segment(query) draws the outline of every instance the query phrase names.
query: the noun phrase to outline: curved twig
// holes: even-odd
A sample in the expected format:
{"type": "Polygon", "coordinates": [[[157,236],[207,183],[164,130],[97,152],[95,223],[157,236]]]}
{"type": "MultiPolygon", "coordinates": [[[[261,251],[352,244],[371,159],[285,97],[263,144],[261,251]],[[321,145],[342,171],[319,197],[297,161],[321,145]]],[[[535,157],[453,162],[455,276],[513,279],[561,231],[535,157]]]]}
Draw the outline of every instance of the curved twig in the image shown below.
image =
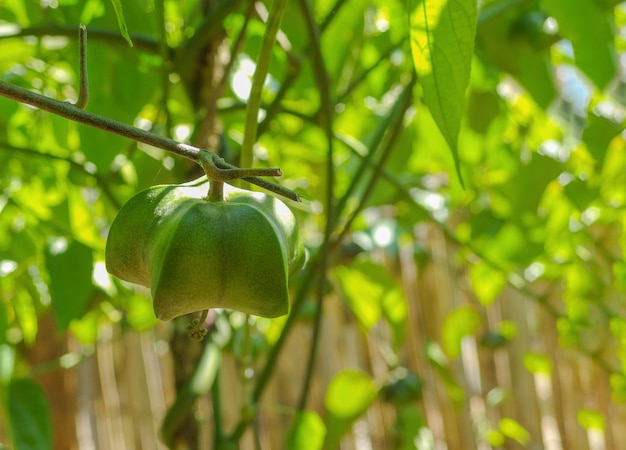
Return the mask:
{"type": "Polygon", "coordinates": [[[81,24],[79,28],[79,40],[78,38],[79,46],[79,95],[75,105],[79,109],[85,109],[88,102],[89,94],[89,90],[87,66],[87,31],[85,26],[81,24]]]}
{"type": "MultiPolygon", "coordinates": [[[[165,150],[187,158],[199,164],[213,158],[213,154],[207,150],[181,143],[117,121],[82,110],[72,104],[56,100],[4,82],[0,82],[0,95],[19,102],[24,103],[80,123],[112,133],[165,150]]],[[[264,189],[298,202],[298,195],[286,188],[254,176],[245,176],[243,179],[264,189]]],[[[219,169],[240,169],[224,162],[219,162],[219,169]]],[[[241,175],[247,175],[244,171],[241,175]]],[[[270,175],[276,175],[275,171],[270,175]]]]}

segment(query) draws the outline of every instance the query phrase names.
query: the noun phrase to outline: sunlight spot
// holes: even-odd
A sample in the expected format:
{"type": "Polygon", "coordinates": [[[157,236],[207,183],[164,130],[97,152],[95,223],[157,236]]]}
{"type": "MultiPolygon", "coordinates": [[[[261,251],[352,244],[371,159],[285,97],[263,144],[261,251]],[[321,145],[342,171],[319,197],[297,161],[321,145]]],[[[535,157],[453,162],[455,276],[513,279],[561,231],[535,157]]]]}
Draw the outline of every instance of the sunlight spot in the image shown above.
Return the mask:
{"type": "Polygon", "coordinates": [[[375,23],[375,27],[378,32],[383,33],[389,30],[390,26],[389,21],[385,14],[381,11],[378,12],[375,23]]]}
{"type": "Polygon", "coordinates": [[[440,194],[415,188],[410,191],[411,195],[414,200],[432,213],[434,218],[438,221],[446,221],[448,214],[445,198],[440,194]]]}
{"type": "Polygon", "coordinates": [[[570,216],[568,226],[568,230],[573,233],[580,231],[583,227],[582,223],[576,219],[570,216]]]}
{"type": "Polygon", "coordinates": [[[398,49],[396,49],[391,53],[390,58],[392,65],[397,66],[401,66],[405,61],[405,54],[402,50],[398,49]]]}
{"type": "Polygon", "coordinates": [[[260,144],[253,145],[253,149],[254,157],[262,161],[267,161],[268,159],[268,149],[260,144]]]}
{"type": "Polygon", "coordinates": [[[48,50],[58,50],[67,47],[69,40],[66,36],[44,36],[41,41],[41,46],[48,50]]]}
{"type": "Polygon", "coordinates": [[[67,239],[63,237],[59,237],[59,238],[54,239],[50,244],[49,250],[51,255],[58,255],[66,252],[68,247],[68,243],[67,239]]]}
{"type": "Polygon", "coordinates": [[[568,172],[562,172],[557,178],[558,182],[563,186],[565,186],[574,180],[575,176],[568,172]]]}
{"type": "Polygon", "coordinates": [[[174,158],[170,156],[167,156],[163,158],[162,163],[163,167],[168,170],[172,171],[175,165],[175,160],[174,158]]]}
{"type": "Polygon", "coordinates": [[[62,355],[59,359],[59,365],[65,369],[69,369],[79,364],[82,360],[82,356],[78,353],[69,353],[62,355]]]}
{"type": "Polygon", "coordinates": [[[567,101],[571,102],[576,113],[582,116],[586,115],[586,109],[591,99],[592,93],[586,81],[583,77],[578,69],[572,66],[563,64],[557,67],[556,74],[560,84],[563,98],[567,101]]]}
{"type": "Polygon", "coordinates": [[[587,226],[588,226],[592,224],[598,220],[600,216],[600,209],[596,207],[592,206],[582,212],[581,217],[581,221],[587,226]]]}
{"type": "Polygon", "coordinates": [[[545,271],[545,267],[543,263],[538,262],[534,262],[526,268],[524,272],[524,276],[529,282],[533,282],[543,275],[545,271]]]}
{"type": "Polygon", "coordinates": [[[566,153],[568,157],[568,153],[561,144],[561,143],[555,140],[546,140],[539,145],[538,152],[540,154],[546,156],[559,161],[564,161],[564,157],[566,160],[566,153]]]}
{"type": "Polygon", "coordinates": [[[152,127],[153,123],[149,120],[144,118],[139,117],[134,121],[134,125],[138,128],[145,130],[150,130],[152,127]]]}
{"type": "Polygon", "coordinates": [[[625,112],[619,107],[615,104],[609,101],[604,100],[595,105],[593,111],[598,115],[609,119],[614,121],[619,122],[623,121],[625,117],[625,112]]]}
{"type": "Polygon", "coordinates": [[[0,23],[0,36],[8,35],[12,35],[17,33],[20,31],[20,27],[16,24],[6,23],[0,23]]]}
{"type": "Polygon", "coordinates": [[[40,302],[43,306],[47,306],[51,303],[51,299],[49,291],[48,286],[41,276],[39,269],[36,265],[30,265],[28,268],[28,272],[35,287],[39,295],[40,302]]]}
{"type": "Polygon", "coordinates": [[[543,26],[543,31],[548,34],[554,35],[558,33],[559,29],[557,21],[552,17],[549,17],[544,21],[543,26]]]}
{"type": "Polygon", "coordinates": [[[18,266],[18,262],[11,260],[3,260],[1,261],[0,262],[0,277],[3,277],[8,275],[16,270],[18,266]]]}
{"type": "Polygon", "coordinates": [[[97,171],[97,166],[93,163],[88,161],[84,163],[84,167],[85,171],[91,174],[95,174],[97,171]]]}
{"type": "Polygon", "coordinates": [[[390,245],[393,241],[393,237],[394,233],[392,228],[394,224],[389,221],[384,221],[375,227],[373,234],[373,239],[377,246],[382,247],[386,247],[390,245]]]}
{"type": "Polygon", "coordinates": [[[519,85],[511,77],[506,77],[498,84],[497,89],[498,95],[502,98],[511,100],[519,96],[523,92],[519,85]]]}
{"type": "Polygon", "coordinates": [[[238,60],[237,68],[233,76],[231,83],[231,87],[235,95],[242,101],[248,101],[252,85],[252,79],[257,65],[248,57],[243,54],[238,60]]]}
{"type": "Polygon", "coordinates": [[[92,276],[95,284],[101,287],[106,291],[112,287],[112,281],[108,273],[104,262],[99,261],[95,263],[92,276]]]}
{"type": "Polygon", "coordinates": [[[184,141],[188,139],[191,134],[191,126],[186,124],[183,124],[176,126],[173,131],[175,139],[178,141],[184,141]]]}
{"type": "Polygon", "coordinates": [[[46,69],[46,64],[43,60],[39,59],[33,58],[27,61],[26,66],[27,67],[38,72],[42,72],[46,69]]]}

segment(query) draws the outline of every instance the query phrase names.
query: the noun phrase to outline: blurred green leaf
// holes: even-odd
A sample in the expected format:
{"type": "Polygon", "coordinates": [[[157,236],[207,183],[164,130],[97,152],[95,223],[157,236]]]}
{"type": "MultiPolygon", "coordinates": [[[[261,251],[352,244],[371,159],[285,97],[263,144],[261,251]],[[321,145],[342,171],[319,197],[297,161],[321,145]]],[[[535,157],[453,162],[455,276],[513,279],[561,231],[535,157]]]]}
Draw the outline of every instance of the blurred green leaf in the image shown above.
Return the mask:
{"type": "Polygon", "coordinates": [[[612,15],[601,10],[593,0],[578,0],[575,4],[568,0],[544,0],[543,4],[550,15],[555,18],[558,24],[560,34],[571,41],[574,51],[574,56],[576,63],[581,69],[600,89],[604,89],[617,73],[617,57],[614,47],[614,28],[612,15]]]}
{"type": "Polygon", "coordinates": [[[377,395],[377,390],[372,381],[368,376],[360,372],[350,370],[346,370],[337,374],[330,383],[326,392],[324,403],[328,413],[335,417],[351,421],[356,419],[366,410],[377,395]]]}
{"type": "Polygon", "coordinates": [[[549,375],[552,373],[552,362],[549,356],[531,352],[529,352],[524,355],[523,362],[524,360],[524,365],[528,371],[534,374],[541,373],[549,375]]]}
{"type": "Polygon", "coordinates": [[[421,446],[417,443],[420,442],[420,434],[426,430],[426,424],[417,406],[413,404],[411,405],[406,405],[400,408],[397,413],[397,417],[395,427],[395,433],[394,437],[395,445],[393,448],[397,450],[414,450],[422,448],[432,448],[429,446],[421,446]]]}
{"type": "Polygon", "coordinates": [[[514,440],[523,445],[527,445],[531,437],[529,433],[523,426],[513,419],[509,418],[504,418],[499,421],[499,429],[502,434],[507,437],[514,440]]]}
{"type": "Polygon", "coordinates": [[[473,89],[468,100],[467,113],[468,125],[478,133],[486,133],[490,125],[500,115],[500,99],[498,95],[492,91],[482,91],[473,89]]]}
{"type": "Polygon", "coordinates": [[[0,346],[0,392],[2,392],[10,382],[12,378],[15,364],[16,351],[14,347],[6,343],[2,343],[0,346]]]}
{"type": "Polygon", "coordinates": [[[464,337],[475,333],[478,329],[481,323],[481,318],[477,311],[468,306],[463,306],[456,309],[447,315],[442,328],[442,345],[447,355],[452,358],[458,357],[461,352],[461,342],[464,337]]]}
{"type": "Polygon", "coordinates": [[[53,434],[50,407],[43,391],[37,383],[29,379],[19,378],[11,381],[7,388],[7,400],[10,429],[15,450],[44,450],[53,448],[53,434]]]}
{"type": "Polygon", "coordinates": [[[469,81],[477,18],[477,0],[409,0],[411,44],[414,62],[423,90],[424,100],[430,110],[437,125],[452,151],[459,179],[463,184],[457,145],[461,122],[465,107],[465,96],[469,81]]]}
{"type": "Polygon", "coordinates": [[[326,428],[322,420],[317,413],[310,411],[303,411],[298,413],[287,434],[286,445],[286,450],[322,450],[326,433],[326,428]]]}
{"type": "Polygon", "coordinates": [[[121,0],[111,0],[112,4],[113,5],[118,22],[120,32],[131,48],[133,47],[133,43],[128,32],[127,26],[125,21],[122,3],[121,0]]]}
{"type": "Polygon", "coordinates": [[[404,340],[407,311],[406,301],[404,295],[393,278],[387,272],[384,268],[374,263],[364,260],[357,260],[350,267],[342,266],[334,268],[342,292],[351,309],[361,324],[368,330],[380,320],[381,316],[385,317],[392,329],[394,336],[394,344],[399,347],[404,340]]]}
{"type": "MultiPolygon", "coordinates": [[[[7,310],[4,302],[0,302],[0,346],[7,343],[7,338],[6,334],[9,326],[9,322],[7,314],[7,310]]],[[[0,264],[2,263],[0,260],[0,264]]],[[[1,375],[0,379],[2,379],[1,375]]]]}
{"type": "Polygon", "coordinates": [[[494,269],[493,267],[483,261],[480,261],[469,266],[469,275],[473,291],[480,303],[484,305],[488,305],[495,301],[507,283],[507,276],[503,271],[494,269]]]}
{"type": "Polygon", "coordinates": [[[490,68],[496,68],[510,74],[527,90],[534,100],[543,108],[547,108],[553,101],[557,95],[549,51],[549,46],[537,46],[530,42],[527,36],[521,36],[516,31],[520,23],[524,23],[527,15],[533,16],[538,11],[531,9],[527,11],[526,6],[534,2],[511,2],[496,14],[484,19],[478,29],[477,38],[477,55],[487,61],[490,68]]]}
{"type": "Polygon", "coordinates": [[[623,373],[615,373],[610,376],[610,381],[612,397],[613,401],[620,403],[626,402],[626,375],[623,373]]]}
{"type": "Polygon", "coordinates": [[[605,117],[595,114],[591,114],[587,117],[588,125],[584,130],[582,138],[591,154],[598,164],[598,170],[603,166],[607,150],[612,140],[621,133],[623,127],[618,123],[605,117]]]}
{"type": "Polygon", "coordinates": [[[38,331],[38,321],[37,310],[35,305],[36,299],[31,294],[33,288],[31,280],[26,274],[18,279],[10,279],[7,284],[10,283],[14,286],[12,294],[9,298],[14,312],[25,343],[31,346],[34,342],[38,331]]]}
{"type": "Polygon", "coordinates": [[[351,370],[345,370],[335,375],[328,387],[325,396],[324,402],[328,415],[327,422],[327,433],[325,443],[325,448],[335,448],[343,434],[349,429],[353,422],[365,412],[377,397],[378,391],[371,379],[363,373],[351,370]]]}
{"type": "Polygon", "coordinates": [[[511,205],[514,205],[513,216],[518,220],[523,220],[525,216],[532,215],[536,215],[540,202],[549,183],[554,180],[563,170],[562,164],[552,158],[538,154],[533,154],[530,162],[521,166],[514,176],[506,186],[504,191],[508,198],[511,205]],[[532,184],[527,181],[532,179],[532,184]]]}
{"type": "Polygon", "coordinates": [[[577,412],[577,419],[579,423],[583,428],[587,430],[592,429],[603,431],[605,428],[605,419],[604,415],[600,412],[587,409],[583,409],[577,412]]]}
{"type": "Polygon", "coordinates": [[[396,369],[388,383],[381,388],[381,395],[383,399],[397,406],[418,401],[421,397],[423,387],[423,381],[415,374],[402,369],[396,369]]]}
{"type": "Polygon", "coordinates": [[[50,292],[54,314],[60,331],[66,329],[71,321],[82,316],[85,312],[93,292],[92,274],[93,270],[93,258],[92,249],[73,239],[58,238],[49,245],[46,254],[46,265],[50,278],[50,292]]]}

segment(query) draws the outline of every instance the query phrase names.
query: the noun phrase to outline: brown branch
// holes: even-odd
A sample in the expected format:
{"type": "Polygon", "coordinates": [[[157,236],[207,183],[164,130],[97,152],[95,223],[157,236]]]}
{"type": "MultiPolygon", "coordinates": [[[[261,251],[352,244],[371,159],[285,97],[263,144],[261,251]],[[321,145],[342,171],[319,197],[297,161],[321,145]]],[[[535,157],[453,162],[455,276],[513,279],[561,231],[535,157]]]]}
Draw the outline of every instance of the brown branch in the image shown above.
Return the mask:
{"type": "MultiPolygon", "coordinates": [[[[0,81],[0,95],[13,100],[30,105],[73,121],[87,125],[168,151],[187,158],[199,164],[212,158],[212,153],[207,150],[184,144],[120,122],[82,110],[71,103],[55,100],[13,85],[0,81]]],[[[297,201],[298,195],[285,188],[257,177],[245,177],[246,181],[278,194],[297,201]]],[[[224,162],[220,162],[220,169],[236,169],[238,168],[224,162]]]]}

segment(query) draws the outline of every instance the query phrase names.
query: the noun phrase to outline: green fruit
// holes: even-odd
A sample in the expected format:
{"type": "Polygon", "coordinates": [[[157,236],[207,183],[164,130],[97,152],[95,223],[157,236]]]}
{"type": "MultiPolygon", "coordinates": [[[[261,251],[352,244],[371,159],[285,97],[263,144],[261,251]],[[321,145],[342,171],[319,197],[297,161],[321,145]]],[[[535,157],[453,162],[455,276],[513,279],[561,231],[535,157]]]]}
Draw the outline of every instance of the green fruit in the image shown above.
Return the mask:
{"type": "Polygon", "coordinates": [[[294,215],[284,203],[270,195],[238,189],[224,184],[224,201],[215,201],[207,198],[209,182],[203,178],[184,185],[162,185],[149,188],[137,194],[124,205],[111,225],[106,247],[106,265],[109,272],[121,279],[151,288],[155,313],[160,320],[168,320],[181,315],[212,308],[228,308],[264,317],[276,317],[288,313],[289,307],[287,284],[288,278],[300,270],[304,262],[304,251],[294,215]]]}

